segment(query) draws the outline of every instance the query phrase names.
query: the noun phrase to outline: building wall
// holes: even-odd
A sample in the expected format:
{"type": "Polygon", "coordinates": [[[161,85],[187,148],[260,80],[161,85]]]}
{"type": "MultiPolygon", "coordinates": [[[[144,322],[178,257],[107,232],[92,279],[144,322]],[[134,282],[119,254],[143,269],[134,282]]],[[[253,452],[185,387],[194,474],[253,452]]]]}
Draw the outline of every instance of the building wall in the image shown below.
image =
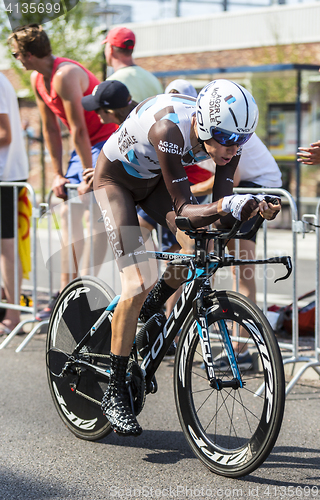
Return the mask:
{"type": "Polygon", "coordinates": [[[262,8],[252,8],[235,12],[221,12],[216,14],[206,15],[204,5],[199,4],[199,17],[175,18],[156,21],[148,23],[133,23],[129,26],[135,33],[136,37],[135,56],[139,58],[145,57],[176,54],[184,54],[265,47],[277,45],[306,44],[319,41],[320,2],[310,4],[278,5],[262,8]]]}
{"type": "Polygon", "coordinates": [[[282,45],[284,46],[275,46],[215,51],[207,51],[194,53],[163,55],[135,58],[135,62],[151,72],[163,71],[196,69],[220,67],[260,65],[266,64],[291,63],[298,63],[319,64],[320,68],[320,42],[313,42],[313,43],[282,45]]]}

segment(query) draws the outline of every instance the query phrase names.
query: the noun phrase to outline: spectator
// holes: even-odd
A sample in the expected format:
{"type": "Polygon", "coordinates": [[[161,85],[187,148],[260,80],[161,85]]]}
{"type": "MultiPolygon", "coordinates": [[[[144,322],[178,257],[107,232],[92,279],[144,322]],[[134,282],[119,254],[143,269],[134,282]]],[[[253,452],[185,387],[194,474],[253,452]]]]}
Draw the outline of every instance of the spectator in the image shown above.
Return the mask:
{"type": "Polygon", "coordinates": [[[173,93],[177,93],[187,95],[191,97],[197,98],[197,92],[195,88],[187,81],[183,79],[177,79],[173,81],[166,87],[165,92],[166,94],[173,93]]]}
{"type": "MultiPolygon", "coordinates": [[[[9,182],[23,182],[27,180],[28,176],[28,162],[25,148],[17,98],[13,87],[7,78],[0,72],[0,181],[9,182]]],[[[1,205],[1,273],[3,284],[3,295],[11,305],[15,303],[14,278],[14,209],[14,196],[13,187],[0,187],[1,205]]],[[[5,316],[0,325],[0,336],[10,333],[20,322],[20,311],[7,308],[5,316]]],[[[20,300],[20,291],[22,279],[22,272],[20,259],[18,259],[19,270],[18,271],[18,296],[20,300]]]]}
{"type": "Polygon", "coordinates": [[[320,164],[320,140],[316,142],[311,144],[310,143],[310,147],[300,147],[299,146],[297,156],[298,154],[298,160],[296,161],[309,165],[316,165],[320,164]]]}
{"type": "MultiPolygon", "coordinates": [[[[50,155],[55,175],[52,187],[54,193],[58,198],[66,199],[65,183],[78,184],[78,194],[83,195],[91,191],[95,164],[99,153],[104,143],[117,128],[115,123],[101,124],[98,116],[93,112],[85,112],[81,104],[82,97],[91,93],[100,82],[94,75],[78,62],[62,57],[57,57],[52,54],[50,40],[42,27],[35,24],[15,29],[8,39],[14,57],[20,61],[27,70],[34,70],[31,75],[31,81],[43,126],[43,133],[50,155]],[[71,154],[66,176],[62,168],[62,141],[58,118],[68,127],[75,149],[71,154]]],[[[84,213],[88,222],[88,211],[83,203],[73,203],[72,208],[73,248],[76,270],[84,249],[83,223],[79,223],[84,213]]],[[[62,258],[61,289],[68,285],[69,279],[68,244],[62,248],[62,258]]],[[[68,208],[65,202],[61,209],[61,228],[63,240],[68,242],[68,208]]],[[[99,245],[94,245],[94,264],[101,264],[106,250],[99,245]]],[[[48,318],[51,312],[55,297],[49,306],[38,314],[37,319],[42,320],[48,318]]],[[[98,218],[98,208],[94,204],[94,214],[93,243],[100,229],[96,222],[98,218]]],[[[89,269],[89,252],[85,251],[83,269],[89,269]]]]}
{"type": "Polygon", "coordinates": [[[106,38],[102,43],[105,43],[105,56],[107,65],[113,67],[114,73],[106,79],[109,80],[117,80],[126,85],[131,95],[133,100],[139,103],[143,100],[163,92],[163,89],[159,81],[154,75],[143,68],[135,64],[132,55],[135,44],[135,36],[132,31],[124,27],[116,27],[109,32],[106,38]]]}
{"type": "Polygon", "coordinates": [[[120,82],[115,80],[111,81],[105,81],[99,84],[94,93],[86,96],[82,98],[82,104],[85,110],[90,111],[94,111],[99,115],[101,123],[115,123],[119,125],[124,121],[132,109],[138,104],[132,100],[128,90],[126,86],[120,82]]]}
{"type": "Polygon", "coordinates": [[[316,165],[320,164],[320,140],[317,141],[313,143],[311,143],[309,147],[298,147],[298,154],[297,152],[298,160],[296,161],[309,165],[316,165]]]}

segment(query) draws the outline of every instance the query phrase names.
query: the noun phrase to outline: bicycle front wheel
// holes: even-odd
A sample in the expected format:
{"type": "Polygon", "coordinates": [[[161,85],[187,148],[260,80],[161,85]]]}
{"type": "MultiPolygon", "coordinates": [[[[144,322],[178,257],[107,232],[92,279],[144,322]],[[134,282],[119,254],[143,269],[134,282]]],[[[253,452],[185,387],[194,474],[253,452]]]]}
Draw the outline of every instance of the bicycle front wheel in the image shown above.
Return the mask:
{"type": "MultiPolygon", "coordinates": [[[[64,423],[77,437],[88,440],[97,440],[102,438],[112,431],[110,424],[103,414],[100,406],[103,395],[107,387],[108,381],[103,375],[71,362],[70,356],[77,345],[98,319],[114,297],[113,291],[99,279],[91,277],[82,277],[74,280],[62,291],[56,303],[50,319],[47,340],[47,374],[50,391],[57,411],[64,423]]],[[[78,358],[106,372],[110,366],[109,358],[111,338],[111,316],[110,314],[89,339],[79,352],[78,358]]]]}
{"type": "Polygon", "coordinates": [[[213,353],[216,377],[224,382],[233,378],[222,338],[221,329],[227,329],[229,336],[235,340],[240,334],[242,351],[249,351],[242,369],[238,359],[243,384],[242,388],[223,387],[220,391],[210,386],[203,363],[202,351],[196,322],[192,314],[189,315],[179,340],[176,356],[174,377],[176,406],[182,428],[188,442],[196,456],[212,471],[223,476],[235,478],[249,474],[261,465],[271,452],[279,433],[283,417],[285,398],[285,385],[283,365],[278,344],[270,325],[258,307],[251,301],[236,292],[219,291],[214,294],[207,312],[211,349],[213,353]]]}

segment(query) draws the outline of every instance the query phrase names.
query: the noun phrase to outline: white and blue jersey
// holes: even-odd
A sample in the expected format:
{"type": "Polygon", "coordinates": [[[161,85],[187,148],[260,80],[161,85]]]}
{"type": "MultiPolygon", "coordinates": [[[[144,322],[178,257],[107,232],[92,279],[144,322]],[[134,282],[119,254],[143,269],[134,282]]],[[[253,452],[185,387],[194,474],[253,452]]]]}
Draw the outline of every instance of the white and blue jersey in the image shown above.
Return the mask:
{"type": "Polygon", "coordinates": [[[209,158],[203,151],[194,156],[190,140],[191,119],[195,112],[196,99],[190,97],[172,94],[167,95],[161,94],[144,101],[132,111],[128,117],[120,127],[110,138],[103,147],[104,154],[111,161],[120,160],[127,173],[133,177],[149,179],[161,174],[158,152],[177,156],[181,164],[198,163],[209,158]],[[181,133],[170,141],[166,139],[161,139],[154,145],[150,132],[157,121],[172,122],[181,133]]]}

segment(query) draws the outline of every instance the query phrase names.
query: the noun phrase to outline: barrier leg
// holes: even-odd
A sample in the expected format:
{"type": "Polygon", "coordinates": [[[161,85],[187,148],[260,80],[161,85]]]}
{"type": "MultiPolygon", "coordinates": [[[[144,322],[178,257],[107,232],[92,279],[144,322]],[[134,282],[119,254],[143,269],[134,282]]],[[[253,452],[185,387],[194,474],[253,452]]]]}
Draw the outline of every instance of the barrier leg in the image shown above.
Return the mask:
{"type": "Polygon", "coordinates": [[[38,330],[44,325],[49,323],[49,320],[45,320],[41,322],[40,322],[34,327],[23,341],[18,347],[15,352],[20,352],[29,342],[33,337],[38,330]]]}
{"type": "Polygon", "coordinates": [[[0,349],[1,349],[5,348],[25,324],[36,321],[33,319],[27,319],[22,321],[10,332],[10,333],[6,338],[0,345],[0,349]]]}

